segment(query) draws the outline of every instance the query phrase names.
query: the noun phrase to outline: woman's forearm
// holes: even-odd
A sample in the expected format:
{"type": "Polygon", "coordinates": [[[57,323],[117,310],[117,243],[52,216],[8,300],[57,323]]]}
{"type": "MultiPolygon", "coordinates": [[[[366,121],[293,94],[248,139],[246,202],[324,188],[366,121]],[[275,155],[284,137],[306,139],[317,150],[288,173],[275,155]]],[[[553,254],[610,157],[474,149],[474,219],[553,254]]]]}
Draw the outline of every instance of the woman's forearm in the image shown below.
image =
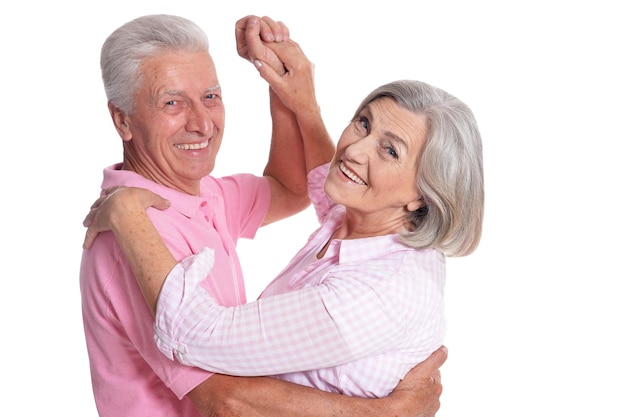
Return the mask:
{"type": "Polygon", "coordinates": [[[132,270],[151,311],[155,314],[157,301],[162,285],[171,269],[177,264],[176,260],[172,255],[149,218],[143,205],[132,199],[119,199],[117,208],[110,213],[111,228],[132,270]]]}

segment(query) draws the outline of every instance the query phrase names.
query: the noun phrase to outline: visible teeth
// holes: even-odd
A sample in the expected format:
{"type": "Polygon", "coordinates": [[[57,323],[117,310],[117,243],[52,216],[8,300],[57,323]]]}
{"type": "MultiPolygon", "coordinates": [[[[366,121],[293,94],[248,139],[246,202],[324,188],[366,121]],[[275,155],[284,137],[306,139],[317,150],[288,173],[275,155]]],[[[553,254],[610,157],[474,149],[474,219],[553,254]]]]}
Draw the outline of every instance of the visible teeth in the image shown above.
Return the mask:
{"type": "Polygon", "coordinates": [[[176,144],[175,146],[180,149],[183,150],[197,150],[206,148],[208,145],[209,141],[208,140],[201,143],[191,144],[176,144]]]}
{"type": "Polygon", "coordinates": [[[343,162],[340,162],[339,166],[340,170],[354,182],[361,185],[366,185],[366,183],[353,172],[348,169],[344,164],[343,162]]]}

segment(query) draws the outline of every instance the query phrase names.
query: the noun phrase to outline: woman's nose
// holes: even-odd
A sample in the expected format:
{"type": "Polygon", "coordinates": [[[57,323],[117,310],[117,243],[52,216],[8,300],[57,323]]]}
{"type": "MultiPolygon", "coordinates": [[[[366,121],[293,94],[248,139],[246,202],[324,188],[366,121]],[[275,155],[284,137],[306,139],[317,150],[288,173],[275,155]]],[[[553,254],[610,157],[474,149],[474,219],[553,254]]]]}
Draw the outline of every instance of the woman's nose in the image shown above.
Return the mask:
{"type": "Polygon", "coordinates": [[[366,163],[368,159],[368,152],[370,147],[368,137],[362,138],[352,143],[345,148],[344,154],[347,159],[357,163],[362,164],[366,163]]]}

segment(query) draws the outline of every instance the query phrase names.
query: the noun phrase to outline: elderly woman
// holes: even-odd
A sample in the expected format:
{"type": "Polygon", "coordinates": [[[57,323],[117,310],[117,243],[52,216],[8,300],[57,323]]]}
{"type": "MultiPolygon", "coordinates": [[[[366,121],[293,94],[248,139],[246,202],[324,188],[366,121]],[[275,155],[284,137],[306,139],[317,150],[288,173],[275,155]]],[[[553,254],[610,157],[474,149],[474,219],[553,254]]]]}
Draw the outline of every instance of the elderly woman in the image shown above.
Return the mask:
{"type": "Polygon", "coordinates": [[[204,287],[211,287],[212,248],[177,263],[160,241],[146,217],[137,220],[121,208],[143,198],[142,206],[150,206],[148,191],[114,192],[99,209],[99,230],[111,228],[122,245],[131,264],[144,266],[136,275],[149,305],[156,313],[156,342],[163,353],[173,359],[214,372],[243,376],[271,375],[297,383],[355,396],[376,397],[387,396],[410,369],[442,345],[446,328],[444,312],[445,256],[465,256],[478,246],[481,234],[484,200],[481,138],[471,109],[452,95],[423,82],[403,80],[380,86],[364,99],[338,141],[332,161],[314,167],[309,159],[309,193],[321,225],[278,277],[273,280],[257,301],[234,307],[222,307],[204,287]],[[141,259],[155,252],[159,256],[141,259]]]}

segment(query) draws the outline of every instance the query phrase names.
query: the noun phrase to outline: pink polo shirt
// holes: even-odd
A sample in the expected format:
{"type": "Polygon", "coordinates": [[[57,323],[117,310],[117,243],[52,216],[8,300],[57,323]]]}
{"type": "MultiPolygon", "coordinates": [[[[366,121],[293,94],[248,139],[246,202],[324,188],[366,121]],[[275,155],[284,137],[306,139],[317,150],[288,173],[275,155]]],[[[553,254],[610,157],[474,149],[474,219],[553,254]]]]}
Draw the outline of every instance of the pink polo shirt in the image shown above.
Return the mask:
{"type": "Polygon", "coordinates": [[[309,193],[322,224],[276,279],[271,283],[258,300],[245,305],[224,307],[197,283],[216,274],[216,253],[209,248],[183,260],[172,270],[163,287],[158,301],[156,323],[157,344],[163,353],[182,362],[225,374],[252,376],[271,375],[293,382],[347,395],[367,397],[387,396],[412,367],[426,358],[443,343],[446,327],[444,308],[445,257],[436,249],[417,250],[402,244],[395,235],[348,240],[332,240],[324,257],[318,260],[316,256],[344,220],[345,208],[334,204],[322,191],[328,165],[311,171],[309,175],[309,193]]]}
{"type": "MultiPolygon", "coordinates": [[[[89,250],[84,250],[80,273],[83,317],[95,399],[100,417],[121,417],[198,416],[196,409],[185,395],[212,374],[196,368],[181,365],[164,357],[157,348],[154,339],[153,318],[138,287],[130,269],[112,233],[108,232],[100,235],[89,250]]],[[[224,305],[231,306],[245,303],[245,289],[240,265],[235,249],[237,238],[253,238],[268,209],[270,198],[269,184],[265,179],[251,175],[241,174],[218,179],[211,177],[203,178],[201,185],[201,196],[191,196],[160,185],[132,172],[120,170],[117,164],[104,170],[103,190],[116,185],[136,186],[149,189],[169,200],[173,205],[165,211],[149,209],[148,214],[175,257],[181,259],[207,247],[214,251],[216,274],[200,284],[224,305]]]]}

